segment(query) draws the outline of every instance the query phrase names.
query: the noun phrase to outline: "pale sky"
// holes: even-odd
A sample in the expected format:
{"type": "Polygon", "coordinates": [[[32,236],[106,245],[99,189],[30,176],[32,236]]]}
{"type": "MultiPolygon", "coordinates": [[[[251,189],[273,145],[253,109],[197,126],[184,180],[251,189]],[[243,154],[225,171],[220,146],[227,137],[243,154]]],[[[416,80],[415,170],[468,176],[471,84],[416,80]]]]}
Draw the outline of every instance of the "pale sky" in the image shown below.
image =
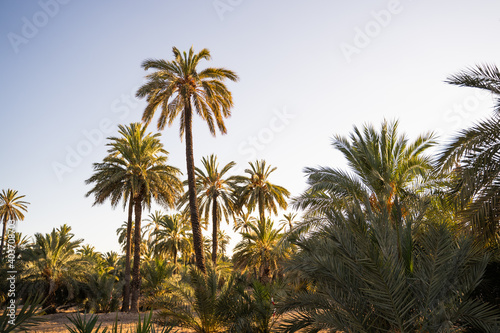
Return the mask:
{"type": "MultiPolygon", "coordinates": [[[[117,133],[117,125],[140,121],[145,102],[134,97],[146,74],[139,64],[146,58],[172,59],[172,46],[181,50],[209,48],[213,60],[200,66],[222,66],[237,72],[241,82],[228,84],[234,98],[233,116],[227,120],[228,135],[211,137],[206,126],[197,118],[194,123],[195,160],[198,165],[201,157],[216,153],[223,164],[234,160],[241,173],[249,161],[262,158],[277,168],[271,180],[298,195],[305,187],[302,168],[316,165],[345,166],[343,159],[330,146],[332,135],[347,135],[354,126],[369,122],[379,125],[383,118],[400,120],[400,130],[411,137],[434,130],[445,140],[462,128],[491,114],[492,96],[443,83],[448,75],[479,63],[499,64],[500,1],[488,1],[338,1],[189,0],[165,1],[85,1],[51,0],[29,1],[5,0],[0,3],[0,62],[1,141],[0,189],[15,188],[31,203],[25,220],[18,224],[18,230],[27,235],[43,232],[67,223],[78,237],[102,252],[119,249],[115,231],[127,217],[121,206],[114,210],[107,204],[92,208],[93,199],[84,197],[89,188],[83,182],[92,175],[92,163],[100,162],[106,153],[105,138],[117,133]]],[[[176,124],[162,131],[162,141],[170,154],[169,163],[185,171],[185,150],[176,124]]]]}

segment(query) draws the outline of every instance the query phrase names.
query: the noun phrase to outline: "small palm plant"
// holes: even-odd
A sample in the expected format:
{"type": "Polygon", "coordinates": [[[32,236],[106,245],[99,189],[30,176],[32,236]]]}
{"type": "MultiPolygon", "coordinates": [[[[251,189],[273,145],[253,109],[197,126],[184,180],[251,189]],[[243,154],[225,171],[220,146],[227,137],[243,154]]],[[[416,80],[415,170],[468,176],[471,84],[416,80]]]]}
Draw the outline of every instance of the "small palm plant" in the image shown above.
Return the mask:
{"type": "Polygon", "coordinates": [[[70,300],[74,298],[81,282],[85,280],[87,270],[89,266],[89,262],[76,252],[77,248],[81,245],[82,240],[75,240],[70,227],[64,225],[57,229],[53,229],[50,234],[44,234],[38,233],[34,235],[35,243],[24,252],[24,265],[22,275],[22,287],[29,293],[35,293],[41,289],[46,297],[44,305],[48,307],[45,312],[55,312],[57,306],[60,302],[57,297],[57,292],[64,291],[66,301],[70,300]]]}
{"type": "Polygon", "coordinates": [[[228,310],[236,294],[235,281],[232,279],[224,279],[209,266],[207,274],[203,274],[200,270],[192,268],[189,272],[185,281],[180,281],[176,283],[171,283],[168,287],[169,293],[163,296],[160,302],[165,309],[161,311],[160,315],[167,325],[179,326],[188,328],[200,333],[213,333],[223,331],[229,323],[232,312],[228,310]]]}
{"type": "Polygon", "coordinates": [[[37,296],[33,297],[28,297],[25,301],[20,311],[16,313],[14,319],[11,315],[11,311],[7,306],[0,316],[0,332],[7,333],[17,331],[27,331],[33,328],[38,324],[46,320],[41,316],[37,316],[41,313],[43,300],[41,296],[37,296]]]}

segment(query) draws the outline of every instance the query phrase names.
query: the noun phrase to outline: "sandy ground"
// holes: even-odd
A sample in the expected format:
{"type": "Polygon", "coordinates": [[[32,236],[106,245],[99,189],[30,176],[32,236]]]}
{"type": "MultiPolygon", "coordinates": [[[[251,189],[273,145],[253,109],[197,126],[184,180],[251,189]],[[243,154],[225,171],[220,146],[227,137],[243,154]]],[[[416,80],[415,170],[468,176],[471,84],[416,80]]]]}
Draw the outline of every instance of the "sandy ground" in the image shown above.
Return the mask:
{"type": "MultiPolygon", "coordinates": [[[[68,316],[72,316],[73,312],[69,311],[67,312],[42,316],[46,320],[37,326],[32,328],[30,332],[46,332],[50,333],[63,332],[68,332],[65,324],[72,325],[68,319],[68,316]]],[[[105,327],[111,328],[117,318],[118,318],[118,325],[121,325],[124,333],[130,331],[135,330],[138,319],[138,314],[115,312],[116,313],[98,314],[100,323],[102,323],[101,329],[105,327]]],[[[141,320],[149,313],[145,312],[140,314],[141,320]]],[[[190,332],[189,330],[179,329],[177,332],[190,332]]]]}
{"type": "MultiPolygon", "coordinates": [[[[33,327],[30,332],[64,333],[69,332],[64,324],[71,324],[67,317],[72,315],[75,311],[69,311],[67,312],[42,316],[46,320],[36,327],[33,327]]],[[[111,328],[118,317],[118,325],[122,327],[124,333],[135,332],[138,319],[138,314],[115,312],[116,313],[99,314],[99,322],[102,323],[101,329],[105,327],[111,328]]],[[[176,328],[178,333],[192,333],[193,331],[186,329],[176,328]]],[[[145,312],[140,314],[141,320],[150,312],[145,312]]],[[[287,313],[284,316],[280,318],[281,320],[287,317],[287,313]]]]}

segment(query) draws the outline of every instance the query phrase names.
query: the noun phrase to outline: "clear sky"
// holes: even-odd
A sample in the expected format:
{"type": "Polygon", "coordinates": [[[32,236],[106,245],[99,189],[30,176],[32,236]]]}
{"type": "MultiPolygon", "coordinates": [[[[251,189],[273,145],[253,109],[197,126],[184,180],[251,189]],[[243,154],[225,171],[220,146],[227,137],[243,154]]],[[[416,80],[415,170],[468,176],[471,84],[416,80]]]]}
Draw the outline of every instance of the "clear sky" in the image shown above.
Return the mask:
{"type": "MultiPolygon", "coordinates": [[[[28,235],[45,232],[64,223],[71,225],[76,235],[103,252],[119,248],[115,231],[127,217],[121,206],[113,211],[108,204],[92,208],[93,199],[84,197],[90,187],[83,184],[92,172],[92,163],[101,161],[106,154],[105,137],[116,134],[117,125],[140,121],[145,102],[133,97],[145,74],[140,65],[145,58],[172,59],[172,45],[182,50],[208,48],[214,60],[201,65],[223,66],[236,71],[241,82],[228,84],[234,96],[233,116],[227,120],[228,135],[211,138],[206,126],[197,118],[194,123],[195,161],[214,152],[222,163],[236,161],[240,173],[249,161],[262,158],[278,168],[271,180],[298,195],[304,188],[303,167],[320,165],[343,166],[345,161],[329,146],[334,134],[348,134],[353,126],[369,122],[379,124],[384,118],[400,120],[400,129],[413,137],[426,131],[436,131],[444,141],[458,130],[491,113],[492,99],[473,90],[444,84],[447,76],[474,64],[500,62],[500,2],[494,0],[390,1],[291,0],[283,1],[245,0],[98,1],[54,0],[27,1],[3,0],[0,4],[0,157],[0,189],[15,188],[31,203],[25,220],[19,223],[18,230],[28,235]]],[[[170,155],[169,163],[185,171],[184,145],[179,138],[178,123],[162,132],[162,140],[170,155]]]]}

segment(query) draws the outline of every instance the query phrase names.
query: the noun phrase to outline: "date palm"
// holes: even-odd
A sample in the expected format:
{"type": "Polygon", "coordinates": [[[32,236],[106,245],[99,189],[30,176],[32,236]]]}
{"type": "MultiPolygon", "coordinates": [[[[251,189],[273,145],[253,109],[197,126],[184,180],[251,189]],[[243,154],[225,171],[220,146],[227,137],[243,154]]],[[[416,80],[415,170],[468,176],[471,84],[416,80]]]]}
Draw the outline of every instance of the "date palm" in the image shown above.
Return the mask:
{"type": "Polygon", "coordinates": [[[287,249],[280,246],[280,241],[283,235],[280,232],[283,228],[275,229],[273,223],[269,218],[265,220],[261,220],[256,224],[249,225],[250,231],[241,233],[242,239],[236,246],[233,253],[233,260],[235,267],[243,269],[255,268],[258,269],[258,275],[261,282],[266,283],[270,282],[273,274],[278,270],[278,266],[280,261],[286,254],[287,249]]]}
{"type": "Polygon", "coordinates": [[[250,225],[255,224],[257,223],[257,219],[255,217],[251,216],[251,212],[247,210],[245,213],[242,209],[237,212],[237,215],[234,220],[234,226],[233,231],[237,232],[241,230],[247,233],[250,229],[250,225]]]}
{"type": "Polygon", "coordinates": [[[160,116],[158,122],[158,129],[162,130],[166,124],[171,125],[176,118],[180,117],[180,136],[185,136],[186,144],[186,158],[191,222],[196,259],[196,263],[201,271],[206,272],[204,260],[201,228],[198,214],[193,147],[192,125],[193,113],[196,112],[207,124],[211,133],[215,136],[217,127],[223,135],[227,132],[223,118],[230,117],[233,104],[232,95],[226,86],[224,80],[238,81],[238,77],[234,72],[224,68],[206,68],[200,71],[197,67],[201,60],[211,60],[209,49],[204,49],[195,54],[193,47],[187,52],[181,52],[174,46],[173,51],[174,57],[172,61],[148,59],[143,62],[142,66],[145,70],[154,69],[155,71],[147,75],[148,82],[138,89],[136,96],[142,98],[146,97],[147,105],[142,118],[143,122],[150,123],[156,110],[160,108],[160,116]]]}
{"type": "Polygon", "coordinates": [[[152,239],[154,232],[158,230],[160,222],[164,215],[161,211],[156,210],[154,213],[150,213],[147,220],[150,224],[146,227],[149,231],[149,235],[148,236],[150,241],[152,241],[152,239]]]}
{"type": "Polygon", "coordinates": [[[160,320],[165,321],[167,325],[182,327],[198,333],[209,333],[224,332],[228,331],[227,326],[238,319],[233,317],[234,313],[233,308],[239,304],[238,293],[236,283],[236,279],[224,277],[213,268],[209,266],[206,274],[195,268],[191,268],[183,279],[179,281],[172,281],[167,282],[169,292],[158,298],[157,303],[159,307],[163,309],[158,314],[160,320]]]}
{"type": "MultiPolygon", "coordinates": [[[[150,207],[153,200],[167,207],[174,207],[182,191],[182,184],[178,178],[180,172],[177,168],[167,165],[167,153],[159,139],[160,134],[146,133],[146,127],[138,123],[134,123],[127,126],[119,125],[119,131],[120,137],[110,137],[109,154],[102,163],[97,164],[94,168],[97,174],[103,173],[121,180],[127,184],[127,191],[124,192],[133,200],[135,218],[134,229],[134,256],[132,274],[133,278],[131,286],[131,311],[138,312],[138,301],[140,285],[140,258],[142,234],[141,221],[143,207],[150,207]]],[[[117,187],[115,191],[123,194],[123,187],[117,187]]]]}
{"type": "Polygon", "coordinates": [[[307,190],[294,200],[294,207],[307,210],[305,224],[315,221],[345,208],[345,204],[355,200],[359,201],[366,196],[370,198],[367,210],[373,209],[389,214],[391,223],[397,229],[402,225],[402,216],[407,213],[419,189],[424,188],[432,167],[431,158],[423,153],[435,144],[433,134],[424,134],[411,141],[403,134],[398,134],[398,121],[389,123],[384,119],[379,130],[375,129],[373,125],[364,125],[361,129],[355,126],[349,137],[334,136],[332,145],[337,150],[341,152],[347,161],[349,171],[327,167],[309,167],[305,168],[308,186],[307,190]]]}
{"type": "Polygon", "coordinates": [[[247,206],[248,210],[252,211],[257,207],[259,214],[260,221],[265,221],[265,210],[277,214],[278,207],[286,209],[288,205],[286,199],[290,194],[288,190],[281,186],[273,184],[269,181],[269,175],[277,169],[265,164],[267,163],[264,160],[249,162],[250,168],[245,170],[248,176],[237,176],[238,188],[235,195],[238,199],[237,206],[240,211],[243,206],[247,206]]]}
{"type": "Polygon", "coordinates": [[[283,219],[280,220],[280,224],[286,229],[287,226],[288,228],[289,233],[292,230],[293,226],[296,223],[295,219],[297,215],[296,213],[290,213],[286,214],[283,214],[283,219]]]}
{"type": "Polygon", "coordinates": [[[24,220],[24,216],[23,211],[26,212],[27,208],[28,202],[21,200],[26,196],[22,195],[18,195],[18,191],[7,189],[7,191],[3,190],[0,194],[0,218],[3,224],[2,238],[0,244],[0,260],[2,260],[3,256],[4,243],[7,226],[8,221],[14,221],[24,220]]]}
{"type": "MultiPolygon", "coordinates": [[[[299,274],[299,282],[303,287],[290,293],[280,304],[280,312],[289,314],[280,327],[280,332],[316,332],[321,331],[364,332],[368,333],[383,332],[497,332],[500,327],[500,310],[496,307],[470,295],[482,279],[489,257],[485,250],[469,236],[457,233],[439,220],[428,221],[425,229],[414,228],[409,239],[403,239],[415,258],[411,272],[407,270],[407,259],[398,255],[397,232],[391,225],[388,215],[374,210],[366,211],[365,207],[371,200],[367,194],[361,200],[355,199],[342,211],[338,211],[323,219],[322,225],[296,242],[300,249],[288,262],[287,272],[299,274]]],[[[425,213],[421,205],[419,214],[407,214],[403,219],[418,219],[425,213]]],[[[416,221],[408,221],[409,226],[416,221]]]]}
{"type": "Polygon", "coordinates": [[[75,291],[79,282],[83,282],[89,267],[89,262],[76,252],[83,240],[74,240],[74,235],[70,232],[71,228],[67,226],[63,226],[57,229],[54,229],[48,234],[35,233],[34,238],[34,244],[24,252],[23,257],[25,264],[23,270],[22,281],[29,294],[34,294],[43,289],[45,298],[45,305],[49,307],[48,311],[55,312],[57,304],[56,299],[56,292],[62,288],[65,288],[67,295],[67,300],[71,300],[76,295],[75,291]]]}
{"type": "Polygon", "coordinates": [[[124,279],[123,298],[121,311],[125,312],[129,311],[130,305],[130,288],[131,266],[132,240],[134,199],[132,194],[133,187],[132,174],[128,172],[126,163],[117,163],[111,155],[104,158],[103,162],[93,164],[94,174],[84,183],[94,185],[92,189],[86,193],[87,197],[94,196],[94,205],[102,204],[108,200],[110,201],[112,208],[114,208],[123,200],[123,209],[125,210],[128,203],[128,216],[122,239],[119,239],[119,243],[123,244],[125,253],[125,266],[124,279]]]}
{"type": "MultiPolygon", "coordinates": [[[[232,176],[226,177],[226,175],[235,164],[234,162],[228,163],[219,170],[219,166],[216,155],[212,155],[202,158],[203,169],[199,168],[195,168],[196,176],[196,189],[200,214],[207,222],[212,216],[212,262],[216,265],[218,250],[218,235],[221,219],[224,218],[228,222],[234,211],[234,198],[233,194],[235,190],[237,176],[232,176]]],[[[189,199],[186,193],[181,201],[181,205],[187,203],[189,199]]]]}
{"type": "Polygon", "coordinates": [[[188,227],[186,221],[181,214],[177,214],[173,215],[163,215],[158,224],[158,229],[153,233],[155,241],[154,244],[155,253],[171,253],[175,267],[177,265],[178,255],[179,252],[183,252],[190,247],[189,241],[187,237],[188,227]]]}
{"type": "Polygon", "coordinates": [[[452,171],[455,181],[451,189],[452,196],[461,209],[460,214],[464,223],[472,226],[473,232],[485,240],[493,240],[499,231],[499,218],[500,206],[498,202],[500,191],[500,72],[495,65],[479,65],[467,69],[449,77],[446,82],[458,86],[478,88],[491,93],[497,101],[494,109],[495,113],[490,117],[477,123],[470,128],[460,131],[445,148],[441,153],[438,160],[438,167],[440,171],[447,172],[452,171]]]}

